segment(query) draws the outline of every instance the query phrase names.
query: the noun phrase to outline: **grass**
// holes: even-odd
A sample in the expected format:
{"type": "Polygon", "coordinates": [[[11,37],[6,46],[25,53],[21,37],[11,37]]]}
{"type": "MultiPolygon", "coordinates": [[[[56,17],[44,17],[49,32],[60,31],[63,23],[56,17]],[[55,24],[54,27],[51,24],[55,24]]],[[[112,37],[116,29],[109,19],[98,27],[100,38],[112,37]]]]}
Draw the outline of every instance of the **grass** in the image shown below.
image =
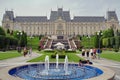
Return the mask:
{"type": "Polygon", "coordinates": [[[103,51],[101,55],[102,58],[105,58],[110,60],[119,61],[120,63],[120,52],[108,51],[103,51]]]}
{"type": "Polygon", "coordinates": [[[23,54],[21,54],[16,51],[7,51],[5,52],[0,52],[0,60],[2,60],[12,58],[21,56],[23,54]]]}
{"type": "MultiPolygon", "coordinates": [[[[50,62],[55,62],[57,60],[55,59],[50,57],[51,56],[53,52],[47,52],[41,51],[43,52],[39,52],[43,55],[41,56],[36,58],[29,61],[27,62],[44,62],[45,60],[45,56],[48,55],[49,56],[50,60],[49,58],[50,62]]],[[[83,58],[78,57],[75,53],[69,53],[67,52],[66,54],[68,57],[69,62],[80,62],[78,61],[83,58]]],[[[59,59],[59,62],[64,62],[64,59],[59,59]]]]}

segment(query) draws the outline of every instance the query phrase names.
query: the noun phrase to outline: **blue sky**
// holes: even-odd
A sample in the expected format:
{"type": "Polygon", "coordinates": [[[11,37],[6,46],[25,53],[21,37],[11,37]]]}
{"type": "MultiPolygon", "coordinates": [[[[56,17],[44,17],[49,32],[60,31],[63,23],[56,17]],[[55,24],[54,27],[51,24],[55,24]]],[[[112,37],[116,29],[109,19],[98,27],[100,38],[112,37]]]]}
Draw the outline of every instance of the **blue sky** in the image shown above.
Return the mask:
{"type": "Polygon", "coordinates": [[[14,11],[14,15],[17,16],[45,16],[47,15],[49,19],[49,17],[51,9],[53,10],[57,10],[57,7],[63,7],[64,10],[70,10],[71,17],[76,16],[104,16],[106,15],[106,11],[111,10],[115,10],[118,16],[118,17],[120,21],[120,0],[0,0],[0,24],[1,26],[1,21],[3,17],[3,15],[6,9],[7,10],[12,10],[14,11]]]}

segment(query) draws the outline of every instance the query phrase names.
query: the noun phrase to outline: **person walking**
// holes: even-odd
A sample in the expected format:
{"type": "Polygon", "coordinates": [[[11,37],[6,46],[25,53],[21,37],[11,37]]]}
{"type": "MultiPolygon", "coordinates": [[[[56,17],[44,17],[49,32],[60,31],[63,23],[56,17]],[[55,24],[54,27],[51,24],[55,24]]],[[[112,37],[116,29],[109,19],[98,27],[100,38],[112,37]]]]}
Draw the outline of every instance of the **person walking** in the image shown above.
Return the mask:
{"type": "Polygon", "coordinates": [[[98,59],[100,59],[100,57],[101,51],[99,47],[97,50],[98,59]]]}
{"type": "Polygon", "coordinates": [[[28,53],[31,58],[32,55],[32,48],[30,46],[28,53]]]}
{"type": "Polygon", "coordinates": [[[96,59],[96,49],[94,49],[93,52],[93,59],[96,59]]]}
{"type": "Polygon", "coordinates": [[[86,50],[82,49],[82,54],[83,58],[85,55],[85,51],[86,50]]]}
{"type": "Polygon", "coordinates": [[[24,58],[27,54],[28,52],[28,51],[26,47],[25,47],[23,51],[24,58]]]}

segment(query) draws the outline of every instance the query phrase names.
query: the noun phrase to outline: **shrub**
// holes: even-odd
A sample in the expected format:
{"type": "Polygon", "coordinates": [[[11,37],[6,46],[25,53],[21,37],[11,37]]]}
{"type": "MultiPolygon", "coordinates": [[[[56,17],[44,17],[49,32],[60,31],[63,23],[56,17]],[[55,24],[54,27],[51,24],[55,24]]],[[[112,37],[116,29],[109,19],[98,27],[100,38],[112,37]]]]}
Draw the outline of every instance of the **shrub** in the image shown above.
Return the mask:
{"type": "Polygon", "coordinates": [[[76,53],[76,51],[65,51],[65,53],[76,53]]]}
{"type": "MultiPolygon", "coordinates": [[[[65,58],[65,54],[60,54],[59,57],[60,59],[64,59],[65,58]]],[[[56,58],[56,54],[52,54],[51,57],[52,58],[56,58]]]]}

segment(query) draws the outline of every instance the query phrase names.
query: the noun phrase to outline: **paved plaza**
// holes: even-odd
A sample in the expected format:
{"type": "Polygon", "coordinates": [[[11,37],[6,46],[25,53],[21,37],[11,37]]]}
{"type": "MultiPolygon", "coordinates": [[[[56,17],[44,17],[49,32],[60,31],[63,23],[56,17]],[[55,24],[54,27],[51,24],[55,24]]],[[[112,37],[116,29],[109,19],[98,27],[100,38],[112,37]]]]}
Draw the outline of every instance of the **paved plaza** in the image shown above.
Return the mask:
{"type": "Polygon", "coordinates": [[[16,65],[21,64],[25,64],[30,62],[26,62],[28,61],[39,56],[40,56],[40,54],[33,52],[31,58],[28,54],[25,58],[24,56],[10,59],[2,60],[0,62],[0,68],[4,68],[4,67],[16,65]]]}
{"type": "MultiPolygon", "coordinates": [[[[114,61],[101,58],[102,59],[90,59],[88,60],[91,60],[93,63],[93,65],[97,65],[100,66],[98,65],[109,68],[114,71],[115,71],[116,74],[115,79],[116,80],[120,80],[120,62],[118,62],[114,61]]],[[[82,57],[86,59],[88,59],[88,57],[82,57]]],[[[81,57],[83,56],[81,55],[77,55],[81,57]]]]}

